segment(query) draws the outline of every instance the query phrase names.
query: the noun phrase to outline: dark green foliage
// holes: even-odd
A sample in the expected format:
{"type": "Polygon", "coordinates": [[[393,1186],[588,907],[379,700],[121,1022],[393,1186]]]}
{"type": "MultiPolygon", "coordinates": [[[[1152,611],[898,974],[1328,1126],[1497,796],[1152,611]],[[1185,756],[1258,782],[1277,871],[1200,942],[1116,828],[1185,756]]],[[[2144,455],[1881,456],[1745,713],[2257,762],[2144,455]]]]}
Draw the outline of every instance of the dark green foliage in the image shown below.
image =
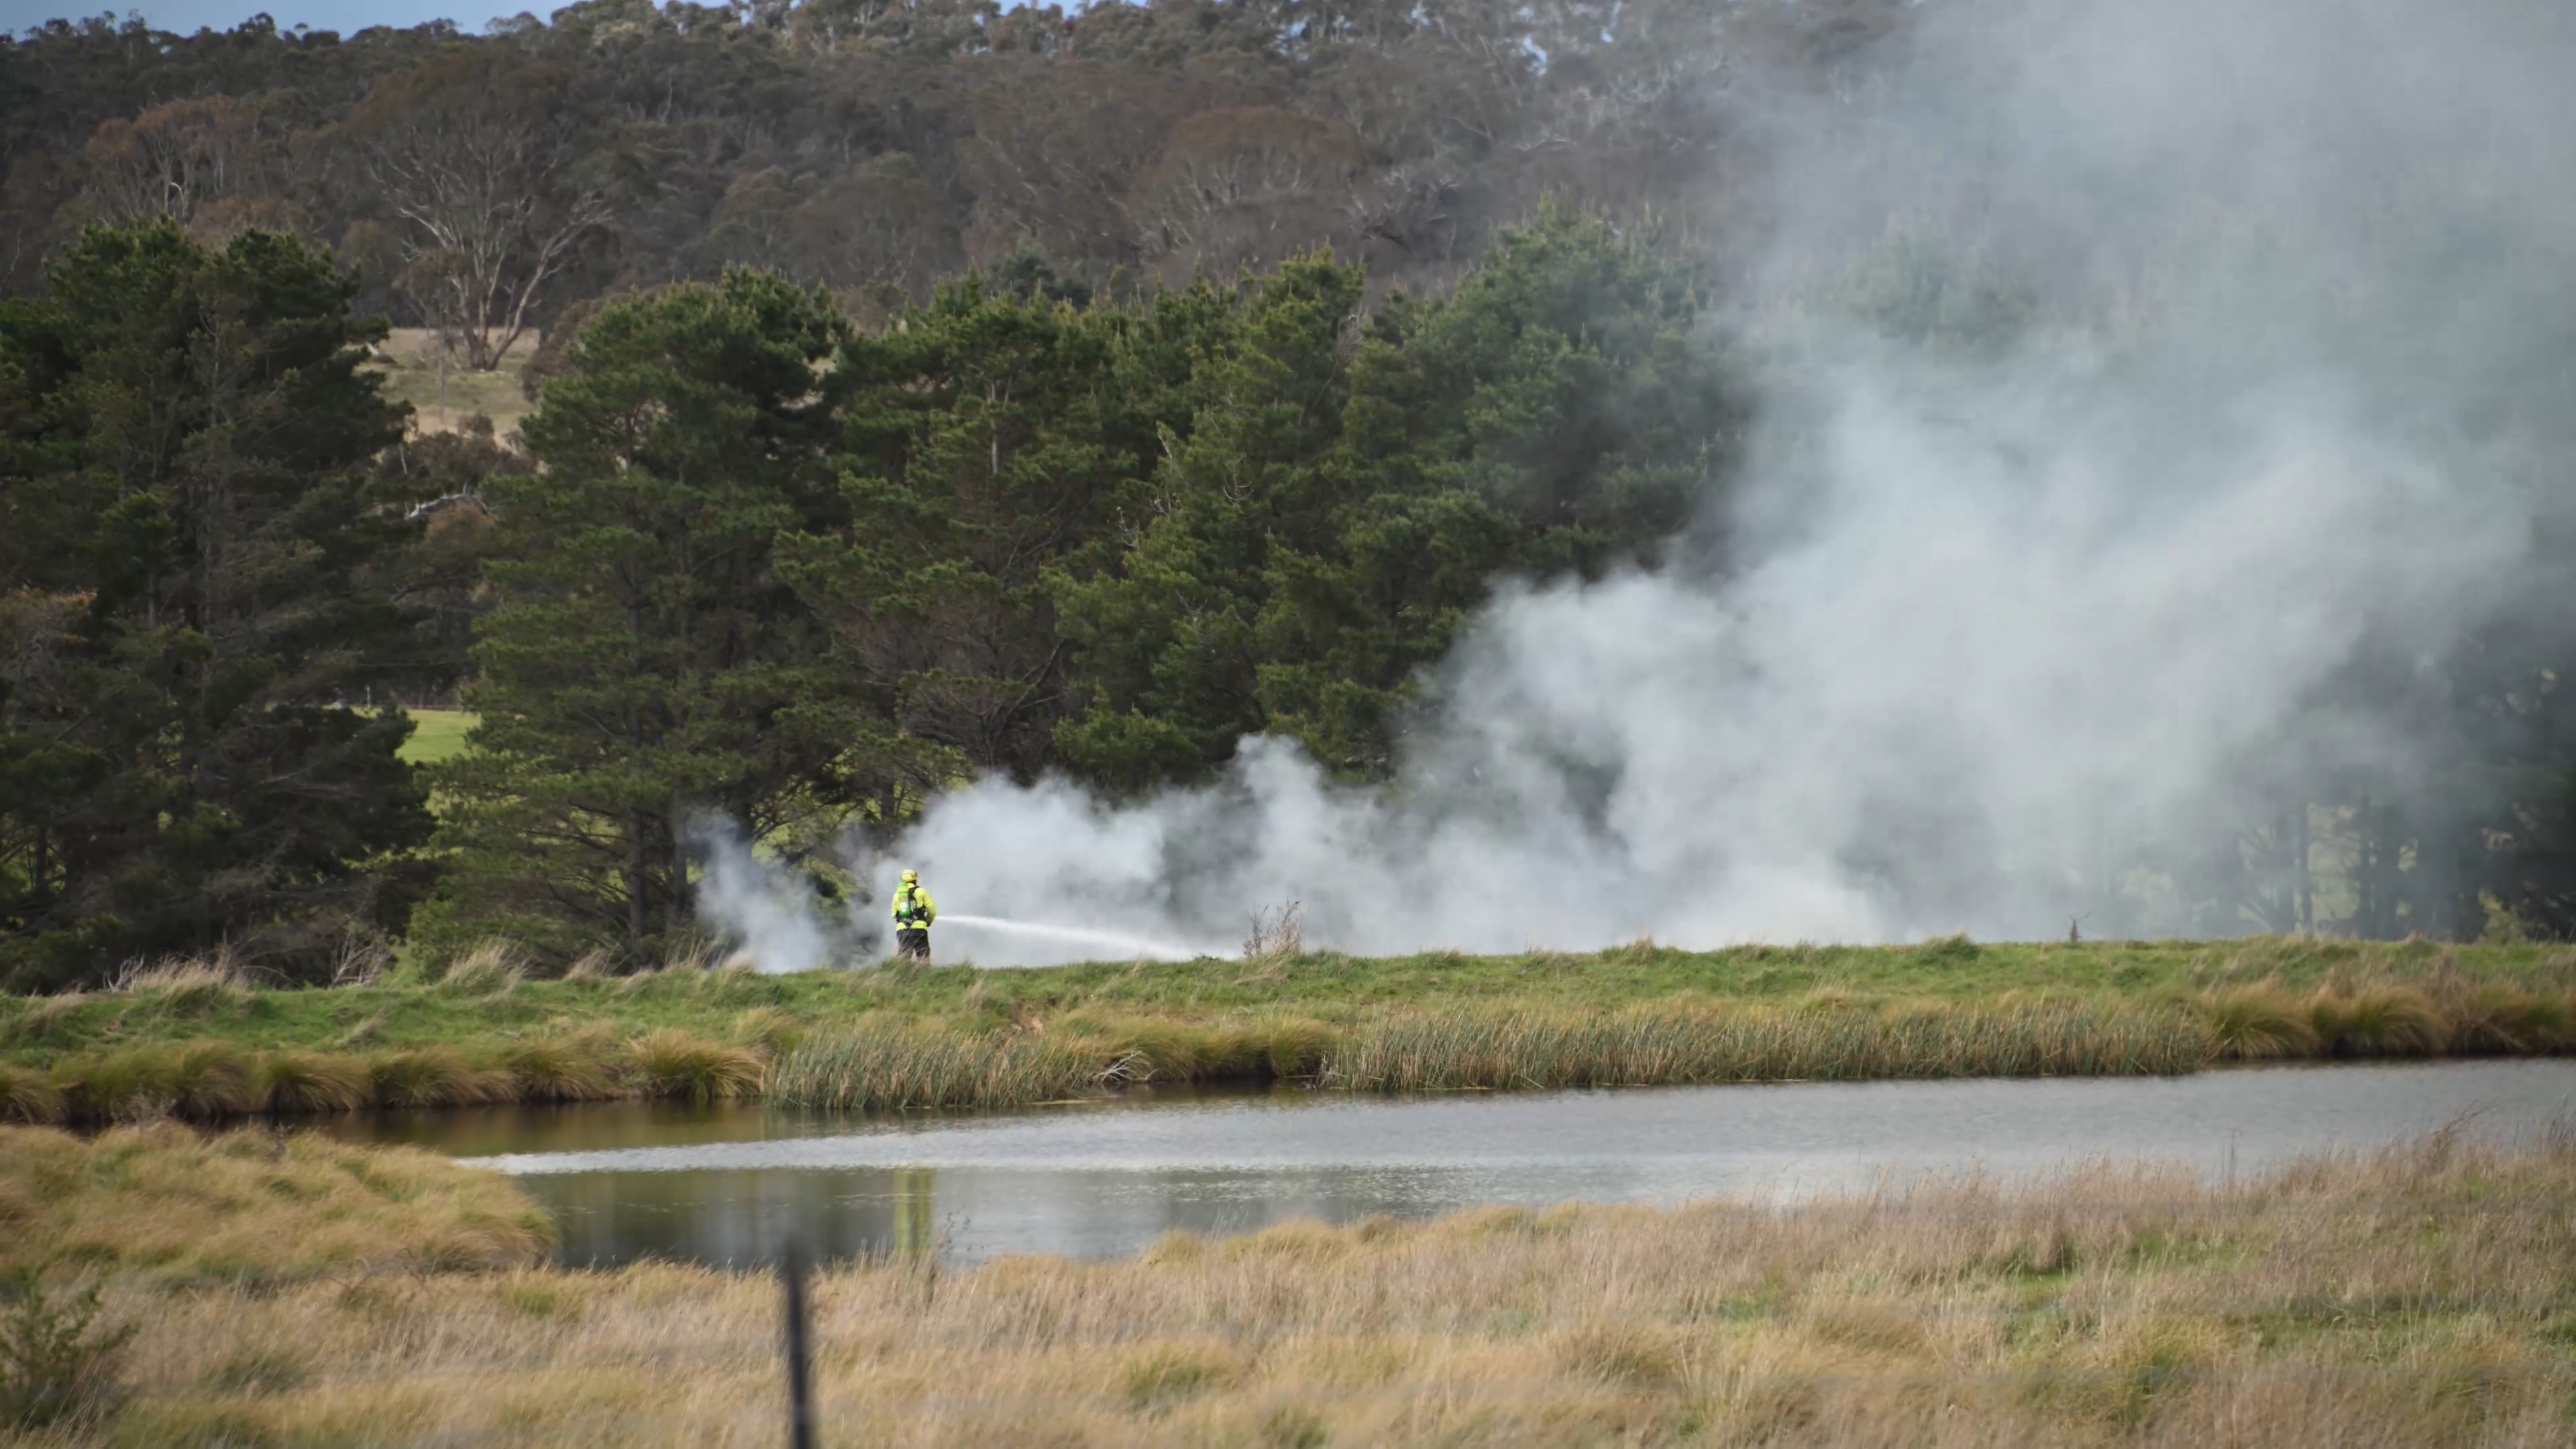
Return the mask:
{"type": "Polygon", "coordinates": [[[1500,243],[1489,264],[1454,297],[1394,299],[1369,317],[1362,273],[1321,254],[1300,257],[1233,290],[1201,286],[1128,305],[1073,306],[1009,279],[968,280],[886,332],[852,337],[828,382],[841,403],[846,526],[788,541],[785,573],[834,630],[852,738],[888,730],[950,751],[961,764],[1029,777],[1053,768],[1116,791],[1205,777],[1253,732],[1292,736],[1347,779],[1385,778],[1403,705],[1501,574],[1598,570],[1620,555],[1647,555],[1725,479],[1746,404],[1731,368],[1691,339],[1701,298],[1686,269],[1600,218],[1558,206],[1500,243]]]}
{"type": "Polygon", "coordinates": [[[99,1325],[101,1283],[94,1279],[71,1291],[50,1291],[36,1268],[20,1268],[0,1277],[0,1423],[16,1429],[35,1429],[92,1416],[111,1406],[116,1390],[116,1358],[137,1330],[134,1324],[102,1329],[99,1325]]]}
{"type": "Polygon", "coordinates": [[[1164,297],[1143,309],[1082,311],[970,279],[909,316],[902,330],[854,336],[841,348],[830,383],[842,401],[841,457],[849,527],[789,541],[789,576],[831,627],[848,680],[852,731],[898,728],[972,766],[1033,774],[1054,762],[1053,730],[1070,711],[1072,655],[1059,629],[1050,581],[1095,576],[1118,555],[1123,529],[1153,506],[1149,475],[1171,429],[1186,428],[1193,359],[1223,344],[1233,314],[1229,300],[1207,289],[1164,297]]]}
{"type": "Polygon", "coordinates": [[[1090,780],[1124,789],[1207,774],[1250,732],[1289,735],[1347,779],[1382,779],[1393,769],[1397,720],[1421,673],[1446,654],[1458,628],[1500,575],[1595,572],[1621,556],[1648,557],[1727,478],[1747,406],[1740,378],[1692,335],[1702,300],[1686,268],[1596,216],[1551,206],[1527,228],[1510,232],[1453,297],[1395,300],[1361,323],[1362,278],[1320,256],[1289,263],[1242,297],[1231,347],[1200,370],[1194,428],[1172,440],[1152,482],[1157,514],[1105,575],[1059,575],[1058,597],[1090,697],[1088,715],[1058,731],[1066,760],[1090,780]]]}
{"type": "Polygon", "coordinates": [[[46,298],[0,309],[0,534],[0,902],[0,981],[23,988],[85,982],[124,959],[231,943],[251,962],[294,977],[321,974],[345,941],[400,929],[418,884],[406,854],[429,833],[423,793],[396,753],[411,726],[399,713],[373,716],[347,707],[368,688],[417,678],[416,616],[393,600],[384,578],[417,530],[371,497],[369,460],[398,436],[399,414],[360,365],[374,329],[349,315],[353,283],[324,258],[279,235],[249,232],[217,252],[161,225],[92,232],[50,272],[46,298]]]}
{"type": "Polygon", "coordinates": [[[687,921],[690,825],[701,813],[740,822],[761,839],[790,838],[819,818],[826,834],[853,803],[916,776],[905,742],[851,735],[818,625],[773,568],[772,541],[782,533],[830,527],[846,516],[830,454],[834,418],[817,367],[841,340],[844,324],[826,299],[758,274],[730,273],[719,286],[681,286],[609,307],[586,329],[522,430],[539,471],[493,480],[488,490],[500,522],[486,571],[501,601],[478,627],[480,676],[466,700],[481,715],[471,752],[438,772],[457,855],[428,932],[434,942],[459,945],[507,919],[530,948],[567,958],[588,942],[617,941],[639,957],[687,921]]]}

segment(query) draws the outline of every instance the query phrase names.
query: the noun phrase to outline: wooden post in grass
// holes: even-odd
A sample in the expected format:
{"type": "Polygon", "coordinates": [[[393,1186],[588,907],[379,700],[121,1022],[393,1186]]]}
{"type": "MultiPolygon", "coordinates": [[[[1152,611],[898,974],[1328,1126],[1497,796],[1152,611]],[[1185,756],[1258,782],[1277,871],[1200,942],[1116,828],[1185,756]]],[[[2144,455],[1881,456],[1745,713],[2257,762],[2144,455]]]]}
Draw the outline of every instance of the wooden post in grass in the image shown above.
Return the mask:
{"type": "Polygon", "coordinates": [[[809,1264],[802,1242],[791,1237],[780,1259],[780,1272],[784,1294],[784,1331],[790,1407],[790,1449],[813,1449],[815,1421],[810,1379],[809,1264]]]}

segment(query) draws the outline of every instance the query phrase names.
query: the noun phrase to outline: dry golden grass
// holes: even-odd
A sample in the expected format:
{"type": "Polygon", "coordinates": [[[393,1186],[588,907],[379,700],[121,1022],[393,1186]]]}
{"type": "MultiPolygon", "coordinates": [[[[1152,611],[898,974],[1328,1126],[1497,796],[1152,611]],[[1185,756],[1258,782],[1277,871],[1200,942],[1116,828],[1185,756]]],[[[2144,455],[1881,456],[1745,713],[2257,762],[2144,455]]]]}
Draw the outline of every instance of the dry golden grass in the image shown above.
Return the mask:
{"type": "Polygon", "coordinates": [[[166,1121],[82,1138],[51,1128],[0,1128],[0,1270],[60,1263],[124,1270],[153,1285],[241,1284],[264,1291],[278,1284],[357,1270],[392,1272],[514,1266],[534,1262],[553,1243],[553,1228],[542,1212],[495,1173],[463,1167],[425,1150],[364,1148],[312,1135],[249,1131],[210,1136],[166,1121]]]}
{"type": "Polygon", "coordinates": [[[457,431],[476,413],[490,418],[497,433],[507,435],[533,408],[521,389],[521,376],[539,341],[535,332],[524,336],[495,372],[475,372],[451,356],[445,371],[442,391],[438,341],[428,329],[395,328],[380,347],[375,365],[385,378],[387,396],[414,405],[413,429],[422,434],[457,431]]]}
{"type": "MultiPolygon", "coordinates": [[[[1291,1225],[1229,1242],[1176,1233],[1131,1262],[1009,1259],[959,1274],[891,1263],[833,1272],[817,1286],[818,1382],[827,1445],[1813,1444],[1854,1445],[2566,1445],[2576,1427],[2576,1141],[2564,1136],[2506,1153],[2443,1136],[2399,1151],[2311,1161],[2252,1185],[2212,1190],[2176,1170],[2096,1165],[2036,1185],[1932,1184],[1785,1210],[1748,1205],[1476,1211],[1425,1224],[1291,1225]]],[[[781,1434],[775,1288],[769,1280],[660,1264],[598,1274],[533,1270],[175,1293],[127,1283],[113,1301],[142,1330],[125,1370],[135,1397],[115,1433],[124,1443],[774,1444],[781,1434]]]]}
{"type": "Polygon", "coordinates": [[[250,1001],[254,989],[247,971],[227,948],[197,957],[172,957],[126,971],[113,990],[156,1005],[174,1015],[208,1016],[238,1011],[250,1001]]]}

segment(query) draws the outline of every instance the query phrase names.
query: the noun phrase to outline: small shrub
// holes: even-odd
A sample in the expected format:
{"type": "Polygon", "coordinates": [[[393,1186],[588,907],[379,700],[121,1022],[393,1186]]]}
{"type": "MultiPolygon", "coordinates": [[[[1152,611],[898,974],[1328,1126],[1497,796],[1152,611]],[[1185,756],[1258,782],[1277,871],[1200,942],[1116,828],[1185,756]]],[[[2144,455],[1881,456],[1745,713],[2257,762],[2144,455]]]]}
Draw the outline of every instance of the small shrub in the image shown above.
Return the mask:
{"type": "Polygon", "coordinates": [[[1260,968],[1282,968],[1305,955],[1302,927],[1302,902],[1292,902],[1281,907],[1256,911],[1251,920],[1242,948],[1242,959],[1245,964],[1260,968]]]}
{"type": "Polygon", "coordinates": [[[37,1070],[0,1063],[0,1120],[42,1125],[57,1123],[64,1119],[66,1109],[65,1094],[53,1085],[45,1074],[37,1070]]]}
{"type": "Polygon", "coordinates": [[[261,1068],[269,1110],[281,1113],[321,1113],[357,1110],[374,1102],[374,1086],[368,1062],[349,1054],[285,1051],[268,1056],[261,1068]]]}
{"type": "Polygon", "coordinates": [[[1934,964],[1962,964],[1979,960],[1983,950],[1966,932],[1960,931],[1949,936],[1927,941],[1917,948],[1914,953],[1917,959],[1934,964]]]}
{"type": "Polygon", "coordinates": [[[0,1424],[32,1430],[94,1416],[110,1406],[116,1393],[115,1368],[121,1351],[137,1329],[133,1324],[105,1330],[98,1328],[100,1285],[95,1279],[59,1297],[48,1292],[37,1269],[22,1267],[0,1277],[0,1424]]]}
{"type": "Polygon", "coordinates": [[[396,966],[396,953],[388,943],[374,936],[354,934],[344,938],[335,955],[330,983],[336,987],[375,985],[396,966]]]}
{"type": "Polygon", "coordinates": [[[705,1103],[753,1095],[760,1089],[764,1066],[758,1057],[743,1049],[711,1042],[675,1028],[642,1035],[629,1043],[627,1051],[628,1066],[647,1095],[705,1103]]]}

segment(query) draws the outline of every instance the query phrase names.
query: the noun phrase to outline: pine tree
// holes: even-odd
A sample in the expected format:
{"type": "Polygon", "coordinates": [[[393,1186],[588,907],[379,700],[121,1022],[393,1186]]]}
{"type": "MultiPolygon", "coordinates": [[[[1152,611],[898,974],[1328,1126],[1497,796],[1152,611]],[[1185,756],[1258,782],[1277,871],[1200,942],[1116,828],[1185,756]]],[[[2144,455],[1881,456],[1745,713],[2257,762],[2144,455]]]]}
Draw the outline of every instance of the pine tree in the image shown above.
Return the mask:
{"type": "Polygon", "coordinates": [[[823,631],[778,574],[772,543],[782,532],[831,530],[844,516],[830,455],[834,419],[822,368],[845,330],[829,299],[766,276],[736,271],[715,286],[679,286],[608,306],[583,331],[521,432],[540,470],[490,483],[498,529],[487,573],[500,598],[478,627],[479,677],[466,700],[481,716],[468,753],[443,773],[450,872],[423,928],[433,947],[500,928],[538,951],[565,954],[602,940],[642,956],[691,922],[691,828],[699,815],[727,818],[796,856],[812,853],[885,774],[870,742],[845,735],[823,631]]]}
{"type": "Polygon", "coordinates": [[[400,411],[381,398],[362,351],[382,330],[350,316],[351,280],[293,239],[255,231],[211,252],[166,223],[92,232],[49,272],[47,296],[0,313],[0,448],[0,956],[0,978],[22,987],[95,982],[128,958],[228,944],[289,977],[321,975],[351,939],[400,930],[423,873],[412,852],[429,831],[423,791],[396,753],[411,727],[403,715],[352,709],[367,687],[403,668],[414,624],[378,580],[412,529],[368,496],[369,459],[399,435],[400,411]]]}

